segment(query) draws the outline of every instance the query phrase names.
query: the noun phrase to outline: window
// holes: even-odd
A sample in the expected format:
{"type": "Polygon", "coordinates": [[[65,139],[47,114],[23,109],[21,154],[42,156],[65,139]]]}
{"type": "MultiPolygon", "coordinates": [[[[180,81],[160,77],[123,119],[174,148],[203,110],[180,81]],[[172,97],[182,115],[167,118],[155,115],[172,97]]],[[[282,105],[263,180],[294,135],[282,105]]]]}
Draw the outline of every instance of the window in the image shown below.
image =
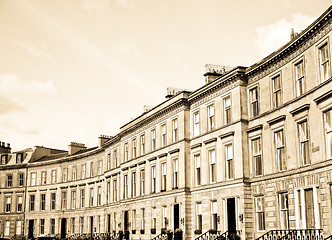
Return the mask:
{"type": "Polygon", "coordinates": [[[202,230],[202,203],[196,203],[196,230],[202,230]]]}
{"type": "Polygon", "coordinates": [[[332,109],[330,109],[330,110],[324,113],[325,132],[326,138],[326,145],[327,159],[331,159],[332,157],[332,109]]]}
{"type": "Polygon", "coordinates": [[[280,75],[278,75],[272,78],[273,99],[273,107],[275,108],[279,107],[282,103],[281,94],[281,79],[280,75]]]}
{"type": "Polygon", "coordinates": [[[208,120],[207,118],[208,126],[208,131],[210,131],[214,129],[215,122],[214,111],[214,105],[209,105],[207,108],[207,116],[208,120]]]}
{"type": "Polygon", "coordinates": [[[40,208],[42,211],[45,210],[46,204],[46,194],[41,194],[40,196],[41,200],[40,198],[41,203],[40,208]]]}
{"type": "Polygon", "coordinates": [[[141,222],[141,230],[144,230],[145,228],[145,209],[143,208],[140,210],[142,211],[141,222]]]}
{"type": "Polygon", "coordinates": [[[41,184],[44,185],[46,184],[46,171],[42,171],[41,176],[41,184]]]}
{"type": "Polygon", "coordinates": [[[16,235],[21,235],[22,233],[22,221],[21,220],[17,220],[16,223],[16,235]]]}
{"type": "Polygon", "coordinates": [[[62,182],[67,182],[68,178],[68,168],[66,167],[62,169],[62,174],[63,172],[62,178],[62,182]]]}
{"type": "Polygon", "coordinates": [[[4,164],[2,165],[7,164],[8,160],[8,155],[1,155],[1,164],[4,164]]]}
{"type": "Polygon", "coordinates": [[[156,229],[156,207],[152,207],[152,229],[156,229]]]}
{"type": "Polygon", "coordinates": [[[156,168],[157,167],[153,166],[151,168],[151,193],[155,193],[156,191],[156,168]]]}
{"type": "Polygon", "coordinates": [[[124,146],[124,160],[125,162],[128,161],[128,143],[125,143],[124,146]]]}
{"type": "Polygon", "coordinates": [[[140,155],[144,155],[145,153],[145,135],[144,134],[140,136],[140,155]]]}
{"type": "Polygon", "coordinates": [[[76,207],[76,191],[71,191],[71,209],[75,209],[76,207]]]}
{"type": "Polygon", "coordinates": [[[80,203],[80,208],[84,208],[85,204],[85,191],[86,190],[82,189],[80,191],[80,198],[81,196],[80,203]]]}
{"type": "Polygon", "coordinates": [[[51,210],[55,210],[56,206],[56,193],[51,193],[51,210]]]}
{"type": "Polygon", "coordinates": [[[132,154],[132,158],[136,158],[137,156],[137,146],[136,139],[133,139],[132,142],[132,150],[133,150],[132,154]]]}
{"type": "Polygon", "coordinates": [[[102,202],[101,204],[102,195],[101,197],[102,194],[101,191],[101,186],[98,186],[97,192],[98,190],[97,194],[98,192],[97,198],[98,206],[101,206],[102,202]]]}
{"type": "Polygon", "coordinates": [[[131,176],[131,184],[132,182],[131,191],[131,195],[132,197],[136,197],[136,172],[133,172],[131,176]]]}
{"type": "Polygon", "coordinates": [[[208,151],[208,156],[210,167],[210,181],[211,183],[215,183],[216,181],[216,169],[215,154],[215,150],[213,149],[208,151]]]}
{"type": "Polygon", "coordinates": [[[98,161],[98,175],[101,175],[102,173],[102,160],[98,161]]]}
{"type": "Polygon", "coordinates": [[[319,56],[320,66],[321,82],[323,82],[329,79],[330,73],[330,67],[329,56],[328,45],[326,41],[319,49],[319,56]]]}
{"type": "Polygon", "coordinates": [[[196,186],[200,186],[201,184],[201,166],[200,155],[198,154],[196,155],[194,155],[195,167],[195,174],[196,186]]]}
{"type": "Polygon", "coordinates": [[[87,165],[83,164],[81,166],[81,179],[85,179],[86,175],[86,166],[87,165]]]}
{"type": "Polygon", "coordinates": [[[295,64],[295,70],[296,88],[296,96],[298,97],[302,95],[303,95],[304,91],[304,64],[302,59],[301,61],[295,64]]]}
{"type": "Polygon", "coordinates": [[[23,197],[22,196],[18,196],[17,199],[17,212],[22,212],[23,197]]]}
{"type": "Polygon", "coordinates": [[[6,220],[5,223],[4,237],[5,236],[9,236],[10,230],[10,221],[6,220]]]}
{"type": "Polygon", "coordinates": [[[19,187],[23,187],[24,183],[24,174],[21,173],[17,176],[19,176],[19,187]]]}
{"type": "Polygon", "coordinates": [[[13,176],[11,175],[7,175],[7,188],[12,188],[13,176]]]}
{"type": "Polygon", "coordinates": [[[6,200],[5,211],[6,213],[10,213],[11,211],[11,198],[9,195],[7,198],[6,196],[6,200]]]}
{"type": "Polygon", "coordinates": [[[75,232],[75,218],[71,218],[71,234],[74,234],[75,232]]]}
{"type": "Polygon", "coordinates": [[[264,204],[263,197],[261,196],[255,198],[256,209],[257,225],[257,230],[260,231],[264,231],[265,229],[265,221],[264,204]]]}
{"type": "Polygon", "coordinates": [[[178,121],[177,119],[173,119],[172,122],[172,141],[173,143],[178,141],[178,121]]]}
{"type": "Polygon", "coordinates": [[[110,193],[111,187],[110,185],[112,184],[108,181],[107,183],[107,187],[106,192],[107,190],[106,195],[106,200],[107,204],[110,203],[110,197],[111,191],[110,193]]]}
{"type": "Polygon", "coordinates": [[[136,230],[136,210],[132,210],[132,230],[136,230]]]}
{"type": "Polygon", "coordinates": [[[93,177],[94,175],[94,162],[90,162],[90,177],[93,177]]]}
{"type": "Polygon", "coordinates": [[[151,151],[154,151],[156,148],[156,130],[154,129],[152,130],[151,131],[151,151]]]}
{"type": "Polygon", "coordinates": [[[77,167],[75,166],[73,166],[72,171],[72,181],[76,181],[77,179],[77,167]]]}
{"type": "Polygon", "coordinates": [[[234,170],[233,153],[233,148],[232,144],[227,144],[229,145],[225,145],[226,164],[226,176],[228,180],[233,179],[234,177],[234,170]]]}
{"type": "Polygon", "coordinates": [[[162,163],[161,166],[161,176],[162,174],[161,179],[161,191],[166,191],[166,170],[167,172],[166,167],[166,163],[162,163]]]}
{"type": "Polygon", "coordinates": [[[213,229],[217,230],[218,226],[217,219],[217,201],[211,201],[211,226],[212,224],[211,229],[213,229]]]}
{"type": "Polygon", "coordinates": [[[252,140],[252,153],[253,157],[254,171],[254,175],[257,176],[261,176],[263,173],[262,159],[261,146],[261,137],[252,140]]]}
{"type": "Polygon", "coordinates": [[[280,218],[281,228],[282,230],[286,230],[289,229],[289,215],[288,198],[288,194],[286,193],[280,193],[279,195],[280,213],[280,218]]]}
{"type": "Polygon", "coordinates": [[[124,187],[123,194],[123,199],[127,199],[128,197],[128,175],[126,174],[123,179],[124,180],[123,187],[124,187]]]}
{"type": "Polygon", "coordinates": [[[179,187],[179,162],[177,158],[175,159],[173,159],[173,188],[176,189],[179,187]]]}
{"type": "Polygon", "coordinates": [[[140,182],[141,180],[140,185],[140,194],[141,196],[145,194],[145,171],[143,168],[140,172],[140,182]]]}
{"type": "Polygon", "coordinates": [[[45,232],[45,219],[40,219],[40,233],[42,236],[45,232]]]}
{"type": "Polygon", "coordinates": [[[194,137],[199,136],[200,134],[200,125],[199,120],[200,122],[199,113],[200,112],[195,112],[194,114],[193,112],[193,117],[194,127],[193,125],[194,131],[194,137]]]}
{"type": "Polygon", "coordinates": [[[250,89],[249,93],[250,101],[250,105],[251,117],[255,117],[259,114],[259,110],[258,89],[257,87],[253,87],[255,88],[250,89]]]}
{"type": "Polygon", "coordinates": [[[117,181],[115,178],[113,181],[113,201],[116,202],[117,200],[117,181]]]}
{"type": "Polygon", "coordinates": [[[284,138],[283,134],[283,130],[279,130],[274,133],[275,139],[276,156],[276,160],[279,171],[283,171],[287,169],[286,163],[285,150],[284,138]]]}
{"type": "Polygon", "coordinates": [[[94,201],[94,189],[92,188],[90,188],[90,191],[89,204],[90,207],[93,207],[94,201]]]}
{"type": "Polygon", "coordinates": [[[51,175],[52,173],[52,182],[53,184],[56,183],[56,170],[52,170],[51,175]]]}
{"type": "Polygon", "coordinates": [[[166,136],[166,124],[162,124],[164,125],[161,125],[161,147],[167,146],[165,145],[167,144],[166,141],[167,141],[166,136]]]}
{"type": "Polygon", "coordinates": [[[305,120],[303,121],[298,123],[299,144],[300,148],[300,155],[301,163],[302,165],[306,165],[310,164],[309,148],[309,144],[308,127],[307,120],[305,120]]]}
{"type": "Polygon", "coordinates": [[[32,172],[34,173],[31,173],[31,186],[35,186],[36,184],[36,172],[32,172]]]}
{"type": "Polygon", "coordinates": [[[224,123],[225,125],[231,123],[231,100],[230,96],[228,96],[224,98],[224,123]]]}
{"type": "Polygon", "coordinates": [[[114,161],[114,167],[117,167],[118,163],[117,149],[116,151],[115,149],[113,153],[114,161]]]}
{"type": "Polygon", "coordinates": [[[67,192],[62,192],[62,196],[61,207],[63,210],[67,208],[67,192]]]}
{"type": "Polygon", "coordinates": [[[162,228],[167,228],[167,221],[168,223],[167,216],[167,208],[166,206],[162,206],[162,228]]]}
{"type": "Polygon", "coordinates": [[[55,234],[55,219],[50,219],[50,232],[51,234],[55,234]]]}
{"type": "Polygon", "coordinates": [[[109,152],[107,155],[107,170],[110,170],[111,168],[111,155],[109,152]]]}
{"type": "Polygon", "coordinates": [[[84,217],[80,217],[79,219],[80,233],[81,235],[83,233],[84,229],[84,217]]]}
{"type": "Polygon", "coordinates": [[[33,212],[35,209],[35,195],[30,195],[30,212],[33,212]]]}
{"type": "Polygon", "coordinates": [[[23,153],[17,153],[16,158],[16,163],[22,163],[23,157],[23,153]]]}

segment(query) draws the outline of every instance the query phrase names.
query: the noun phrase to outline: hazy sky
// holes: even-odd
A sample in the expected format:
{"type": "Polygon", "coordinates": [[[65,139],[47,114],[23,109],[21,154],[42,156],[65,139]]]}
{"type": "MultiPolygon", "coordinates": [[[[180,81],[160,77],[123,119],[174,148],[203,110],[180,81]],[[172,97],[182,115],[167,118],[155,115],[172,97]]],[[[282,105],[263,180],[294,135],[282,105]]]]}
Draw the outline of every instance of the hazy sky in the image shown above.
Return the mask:
{"type": "Polygon", "coordinates": [[[99,134],[114,135],[119,132],[119,127],[141,114],[145,105],[156,105],[165,100],[167,86],[194,90],[204,84],[204,64],[211,63],[232,66],[250,66],[287,42],[291,27],[298,31],[305,28],[326,10],[331,5],[331,0],[206,0],[0,0],[0,141],[10,142],[14,151],[37,145],[65,149],[71,141],[84,143],[89,147],[96,146],[99,134]]]}

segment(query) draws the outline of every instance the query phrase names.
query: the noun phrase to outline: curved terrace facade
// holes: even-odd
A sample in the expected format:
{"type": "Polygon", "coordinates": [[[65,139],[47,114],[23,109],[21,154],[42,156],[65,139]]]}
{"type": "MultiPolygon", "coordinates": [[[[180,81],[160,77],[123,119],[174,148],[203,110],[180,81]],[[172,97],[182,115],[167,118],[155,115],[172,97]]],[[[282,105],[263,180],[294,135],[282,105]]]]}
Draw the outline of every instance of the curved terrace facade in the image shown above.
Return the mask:
{"type": "Polygon", "coordinates": [[[100,136],[98,147],[86,148],[84,144],[71,142],[67,151],[38,146],[12,153],[9,145],[1,144],[0,187],[0,220],[0,237],[8,238],[17,235],[42,236],[59,234],[63,237],[86,233],[108,233],[129,232],[130,239],[151,239],[168,230],[182,229],[185,240],[209,235],[209,229],[217,230],[216,235],[226,232],[238,232],[242,239],[256,239],[275,230],[300,229],[317,229],[314,234],[322,234],[326,237],[332,234],[332,83],[331,53],[332,49],[332,7],[330,7],[318,19],[285,45],[251,67],[228,67],[207,65],[204,86],[192,92],[169,88],[166,100],[124,125],[116,136],[100,136]]]}

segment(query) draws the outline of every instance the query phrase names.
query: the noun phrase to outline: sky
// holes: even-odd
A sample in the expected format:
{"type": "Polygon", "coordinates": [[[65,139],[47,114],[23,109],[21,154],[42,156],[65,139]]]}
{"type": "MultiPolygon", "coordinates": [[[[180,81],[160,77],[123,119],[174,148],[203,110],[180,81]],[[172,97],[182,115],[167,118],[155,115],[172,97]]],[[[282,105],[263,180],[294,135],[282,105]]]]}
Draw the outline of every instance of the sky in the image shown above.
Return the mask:
{"type": "Polygon", "coordinates": [[[0,141],[10,143],[13,151],[40,146],[62,149],[66,149],[70,142],[84,143],[88,147],[96,146],[100,135],[117,135],[119,128],[142,113],[144,105],[154,106],[165,100],[167,86],[190,90],[194,90],[204,85],[204,64],[219,64],[229,66],[250,66],[274,51],[290,40],[290,28],[298,32],[304,29],[323,13],[331,4],[330,0],[178,0],[0,0],[0,141]]]}

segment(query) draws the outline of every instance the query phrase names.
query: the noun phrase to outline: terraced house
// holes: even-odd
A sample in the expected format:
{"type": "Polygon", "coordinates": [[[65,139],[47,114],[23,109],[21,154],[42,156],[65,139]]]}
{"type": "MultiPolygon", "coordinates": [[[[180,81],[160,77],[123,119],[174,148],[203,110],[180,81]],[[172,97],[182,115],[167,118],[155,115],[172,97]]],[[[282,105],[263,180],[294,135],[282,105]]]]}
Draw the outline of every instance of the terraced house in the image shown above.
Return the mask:
{"type": "Polygon", "coordinates": [[[250,67],[230,67],[206,65],[205,84],[193,92],[168,88],[166,100],[153,108],[146,108],[143,114],[124,125],[116,136],[100,136],[98,147],[86,148],[84,144],[71,143],[66,151],[37,146],[32,149],[11,153],[10,145],[1,144],[0,187],[0,221],[0,237],[10,237],[16,235],[41,236],[58,234],[62,237],[86,233],[110,233],[115,236],[121,231],[129,233],[129,239],[153,239],[168,230],[182,229],[184,239],[201,239],[214,238],[225,233],[237,233],[244,239],[262,239],[281,235],[329,237],[332,233],[332,81],[331,76],[332,26],[331,6],[314,22],[299,34],[292,33],[288,43],[265,58],[250,67]]]}

